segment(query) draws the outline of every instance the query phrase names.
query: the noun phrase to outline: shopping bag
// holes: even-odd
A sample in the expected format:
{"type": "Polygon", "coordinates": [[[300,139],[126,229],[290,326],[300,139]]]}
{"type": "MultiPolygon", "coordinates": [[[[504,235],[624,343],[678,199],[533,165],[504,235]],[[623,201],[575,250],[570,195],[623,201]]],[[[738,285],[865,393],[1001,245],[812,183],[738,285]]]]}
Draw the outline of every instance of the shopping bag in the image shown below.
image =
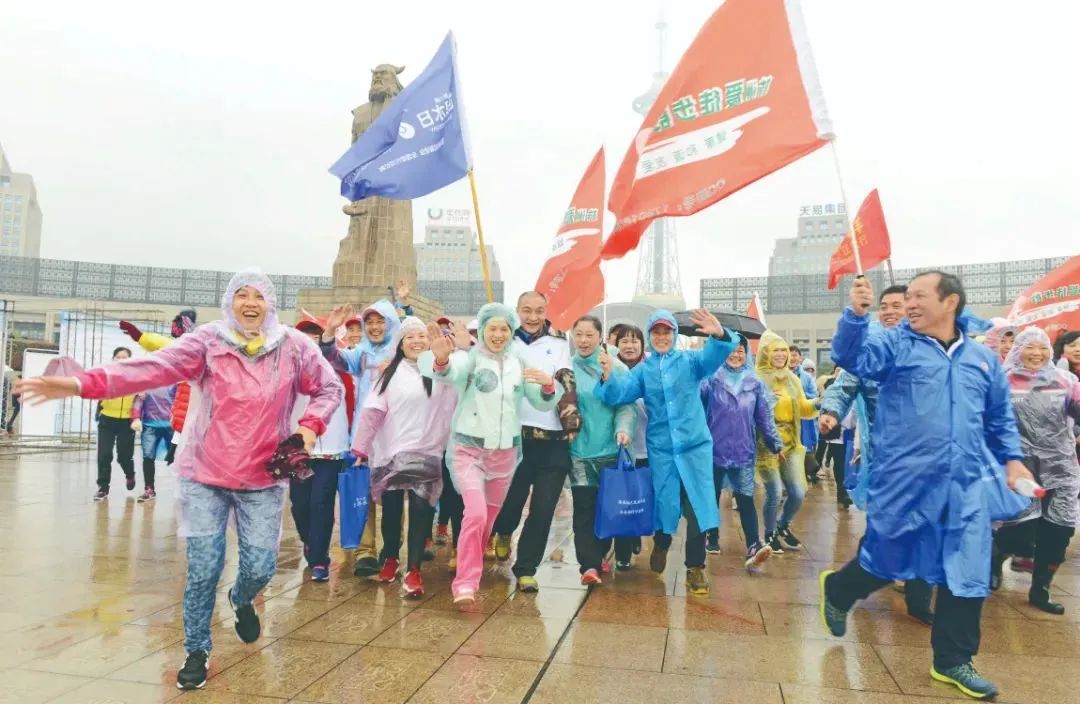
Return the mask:
{"type": "Polygon", "coordinates": [[[647,466],[638,468],[624,446],[620,449],[616,466],[603,469],[600,474],[594,529],[597,538],[602,539],[617,537],[637,537],[653,534],[654,498],[651,471],[647,466]]]}
{"type": "Polygon", "coordinates": [[[371,474],[368,465],[350,466],[338,473],[338,491],[340,510],[340,541],[342,549],[351,550],[359,547],[366,522],[369,508],[371,474]]]}

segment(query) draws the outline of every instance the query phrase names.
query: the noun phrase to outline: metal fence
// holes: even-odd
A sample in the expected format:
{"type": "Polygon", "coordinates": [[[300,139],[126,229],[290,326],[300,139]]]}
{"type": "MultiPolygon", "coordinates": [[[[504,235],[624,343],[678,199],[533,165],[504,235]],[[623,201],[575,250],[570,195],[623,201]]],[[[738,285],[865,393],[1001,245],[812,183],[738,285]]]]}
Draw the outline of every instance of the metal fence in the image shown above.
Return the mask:
{"type": "MultiPolygon", "coordinates": [[[[0,256],[0,293],[45,297],[185,306],[216,307],[233,273],[219,271],[137,266],[64,260],[0,256]]],[[[422,281],[418,283],[419,294],[441,302],[448,313],[458,315],[473,315],[486,301],[484,282],[466,281],[422,281]]],[[[270,274],[270,278],[276,287],[280,307],[294,310],[297,305],[297,295],[301,289],[324,289],[333,286],[330,277],[270,274]]],[[[503,299],[503,282],[497,281],[492,284],[498,301],[503,299]]]]}
{"type": "MultiPolygon", "coordinates": [[[[744,311],[755,292],[759,295],[767,313],[814,313],[839,311],[846,304],[852,277],[846,276],[834,290],[827,289],[828,274],[764,277],[720,278],[703,279],[700,283],[700,300],[703,307],[744,311]]],[[[1028,287],[1069,258],[1063,257],[895,270],[895,282],[904,284],[920,271],[934,268],[958,275],[964,284],[969,304],[1007,307],[1028,287]]],[[[888,285],[888,274],[880,267],[866,274],[878,292],[888,285]]]]}

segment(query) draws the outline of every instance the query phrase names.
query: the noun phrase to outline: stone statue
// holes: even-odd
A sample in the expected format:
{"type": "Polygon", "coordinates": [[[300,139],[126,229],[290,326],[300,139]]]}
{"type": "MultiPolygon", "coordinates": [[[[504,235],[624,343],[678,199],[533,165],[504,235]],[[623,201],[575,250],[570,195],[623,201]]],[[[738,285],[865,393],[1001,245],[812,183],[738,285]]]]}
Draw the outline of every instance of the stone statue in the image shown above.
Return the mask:
{"type": "MultiPolygon", "coordinates": [[[[348,234],[339,244],[339,251],[333,267],[333,284],[335,288],[386,287],[402,279],[415,289],[416,283],[416,264],[413,236],[412,208],[410,200],[392,200],[380,197],[371,197],[346,204],[342,209],[350,218],[348,234]]],[[[368,102],[354,109],[351,136],[351,141],[355,142],[403,88],[397,76],[404,71],[404,66],[381,64],[373,69],[368,102]]]]}

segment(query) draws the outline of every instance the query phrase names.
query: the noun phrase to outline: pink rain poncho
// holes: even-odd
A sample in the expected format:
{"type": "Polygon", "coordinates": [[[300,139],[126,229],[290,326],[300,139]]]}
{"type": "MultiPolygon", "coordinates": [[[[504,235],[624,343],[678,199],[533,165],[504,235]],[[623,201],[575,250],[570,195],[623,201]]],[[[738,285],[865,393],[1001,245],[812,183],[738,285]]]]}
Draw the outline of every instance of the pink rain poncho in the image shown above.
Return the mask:
{"type": "MultiPolygon", "coordinates": [[[[372,497],[379,504],[384,492],[401,489],[410,490],[433,506],[438,502],[442,489],[442,463],[457,398],[453,388],[443,384],[434,384],[429,392],[416,362],[402,357],[384,391],[382,375],[376,378],[364,402],[354,438],[354,453],[368,457],[372,473],[372,497]]],[[[426,331],[426,327],[417,317],[407,317],[395,332],[390,347],[392,360],[406,334],[414,330],[426,331]]]]}
{"type": "Polygon", "coordinates": [[[254,269],[235,274],[226,288],[221,305],[224,320],[209,323],[177,339],[172,345],[147,356],[97,368],[78,375],[83,399],[113,398],[189,380],[192,386],[192,404],[184,427],[185,442],[177,454],[175,467],[179,475],[203,484],[235,490],[260,490],[275,483],[264,467],[279,444],[297,429],[289,422],[298,394],[312,397],[298,424],[321,435],[343,397],[343,386],[316,346],[303,334],[278,323],[274,288],[268,276],[254,269]],[[232,312],[232,302],[237,290],[250,285],[262,293],[269,307],[262,328],[262,345],[250,355],[245,349],[256,335],[246,334],[232,312]]]}

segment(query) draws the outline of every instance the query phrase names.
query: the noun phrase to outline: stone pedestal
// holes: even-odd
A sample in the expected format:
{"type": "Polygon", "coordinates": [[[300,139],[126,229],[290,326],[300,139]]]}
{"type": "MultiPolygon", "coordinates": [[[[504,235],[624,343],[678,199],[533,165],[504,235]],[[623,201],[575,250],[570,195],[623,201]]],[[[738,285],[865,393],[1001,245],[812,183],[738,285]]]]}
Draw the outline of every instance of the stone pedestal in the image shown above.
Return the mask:
{"type": "Polygon", "coordinates": [[[415,250],[413,244],[412,203],[408,200],[397,201],[379,197],[373,197],[347,205],[352,212],[347,236],[340,242],[332,273],[333,287],[338,288],[361,288],[384,282],[386,286],[393,286],[403,278],[415,290],[417,278],[415,250]]]}
{"type": "MultiPolygon", "coordinates": [[[[352,304],[358,311],[383,298],[389,298],[389,292],[385,287],[371,286],[339,287],[331,289],[302,289],[297,296],[298,306],[317,316],[327,315],[336,305],[352,304]]],[[[442,314],[441,303],[414,294],[409,301],[416,316],[427,322],[433,321],[442,314]]]]}

